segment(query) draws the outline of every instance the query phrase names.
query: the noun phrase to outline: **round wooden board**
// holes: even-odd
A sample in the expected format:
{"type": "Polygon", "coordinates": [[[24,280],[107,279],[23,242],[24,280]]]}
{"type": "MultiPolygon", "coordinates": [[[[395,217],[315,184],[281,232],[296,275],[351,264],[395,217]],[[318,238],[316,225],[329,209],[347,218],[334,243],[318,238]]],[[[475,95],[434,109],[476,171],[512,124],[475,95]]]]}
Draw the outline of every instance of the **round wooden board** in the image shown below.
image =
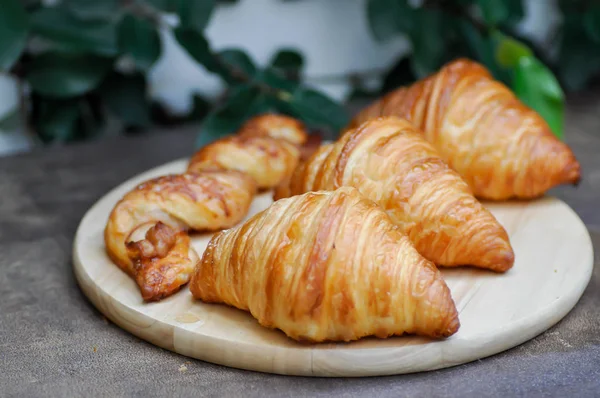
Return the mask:
{"type": "MultiPolygon", "coordinates": [[[[76,234],[73,251],[75,273],[82,290],[100,311],[119,326],[151,343],[187,356],[232,367],[288,375],[353,377],[398,374],[437,369],[465,363],[501,352],[533,338],[559,321],[574,307],[590,280],[593,264],[593,250],[588,230],[573,210],[559,199],[547,198],[528,202],[484,203],[505,227],[509,233],[516,257],[514,268],[503,275],[470,268],[443,269],[443,274],[451,290],[460,315],[461,327],[456,334],[445,340],[437,341],[411,336],[396,337],[387,339],[367,338],[351,343],[307,345],[295,342],[279,331],[264,328],[248,313],[222,305],[205,304],[192,298],[187,286],[173,296],[156,303],[144,303],[133,280],[110,261],[105,252],[103,230],[112,207],[127,191],[146,179],[165,174],[183,172],[188,159],[181,159],[151,170],[127,181],[104,196],[84,216],[76,234]]],[[[265,208],[272,202],[269,193],[255,198],[248,217],[265,208]]],[[[194,235],[194,246],[200,255],[212,234],[194,235]]]]}

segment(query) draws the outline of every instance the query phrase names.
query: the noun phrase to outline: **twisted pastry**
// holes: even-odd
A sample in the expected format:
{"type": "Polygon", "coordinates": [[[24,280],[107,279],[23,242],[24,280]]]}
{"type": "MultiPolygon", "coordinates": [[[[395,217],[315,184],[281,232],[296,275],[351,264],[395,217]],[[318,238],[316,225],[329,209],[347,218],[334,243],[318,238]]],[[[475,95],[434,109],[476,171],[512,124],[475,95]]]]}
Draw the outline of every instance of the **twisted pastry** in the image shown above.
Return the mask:
{"type": "Polygon", "coordinates": [[[300,121],[294,118],[288,116],[277,114],[267,113],[252,118],[243,124],[238,133],[241,136],[259,136],[263,137],[266,136],[280,140],[286,141],[298,147],[303,145],[308,141],[308,136],[305,125],[300,121]]]}
{"type": "Polygon", "coordinates": [[[245,123],[235,135],[218,140],[200,149],[192,158],[188,167],[188,171],[197,171],[214,167],[231,170],[238,170],[246,173],[256,180],[259,189],[269,189],[279,184],[289,176],[293,171],[301,157],[300,147],[306,142],[308,136],[302,123],[295,119],[283,115],[265,114],[251,119],[245,123]]]}
{"type": "Polygon", "coordinates": [[[214,142],[200,149],[192,158],[188,167],[188,171],[200,171],[207,168],[215,167],[230,170],[236,170],[249,174],[256,182],[259,189],[268,189],[277,185],[293,172],[300,158],[300,152],[296,147],[288,142],[266,136],[230,136],[214,142]]]}
{"type": "Polygon", "coordinates": [[[191,160],[186,173],[165,176],[150,180],[136,187],[122,198],[113,209],[106,226],[104,236],[107,253],[116,264],[136,280],[144,300],[154,302],[170,295],[187,283],[199,257],[191,246],[188,231],[193,230],[213,231],[231,227],[241,221],[246,214],[258,188],[266,188],[278,184],[292,172],[300,157],[300,152],[296,145],[304,145],[307,135],[303,125],[294,119],[285,116],[266,114],[249,120],[235,136],[221,139],[200,150],[191,160]]]}
{"type": "Polygon", "coordinates": [[[190,173],[162,176],[142,183],[126,194],[113,208],[104,231],[104,237],[108,255],[120,268],[136,280],[144,300],[149,301],[159,300],[172,294],[188,281],[199,258],[197,254],[191,246],[188,231],[210,231],[231,227],[237,223],[246,215],[256,190],[254,181],[248,176],[240,172],[230,171],[214,171],[206,170],[201,173],[190,173]]]}
{"type": "Polygon", "coordinates": [[[436,151],[417,131],[412,124],[403,119],[391,116],[372,119],[342,135],[335,143],[322,146],[305,162],[299,165],[290,179],[275,190],[274,200],[310,191],[333,190],[343,186],[354,186],[366,197],[381,205],[408,236],[419,252],[426,258],[440,265],[447,266],[471,265],[502,272],[512,268],[514,261],[514,254],[505,230],[488,210],[473,196],[469,187],[439,156],[436,151]]]}
{"type": "Polygon", "coordinates": [[[466,180],[478,198],[501,200],[513,198],[534,198],[542,195],[552,187],[567,183],[577,184],[580,179],[580,165],[569,147],[554,137],[549,127],[542,117],[519,100],[510,89],[497,80],[481,64],[465,59],[458,59],[446,65],[438,72],[407,87],[401,87],[379,99],[358,113],[348,127],[353,128],[374,117],[394,115],[410,120],[437,149],[444,160],[466,180]]]}
{"type": "Polygon", "coordinates": [[[434,337],[448,337],[459,329],[458,315],[450,291],[435,266],[421,256],[380,207],[364,197],[354,188],[343,187],[333,191],[311,192],[274,202],[271,206],[242,224],[213,236],[190,282],[190,290],[195,298],[212,303],[224,303],[249,312],[265,327],[279,329],[293,339],[316,342],[329,341],[349,341],[372,335],[383,338],[408,333],[434,337]]]}

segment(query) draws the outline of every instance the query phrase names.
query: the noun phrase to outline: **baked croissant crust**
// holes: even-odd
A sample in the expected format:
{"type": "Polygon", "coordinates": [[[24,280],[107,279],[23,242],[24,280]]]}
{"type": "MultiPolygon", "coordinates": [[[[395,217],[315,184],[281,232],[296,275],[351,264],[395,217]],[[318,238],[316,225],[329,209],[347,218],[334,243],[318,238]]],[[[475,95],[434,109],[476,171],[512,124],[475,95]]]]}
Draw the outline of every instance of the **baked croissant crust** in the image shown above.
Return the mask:
{"type": "Polygon", "coordinates": [[[280,329],[292,339],[312,342],[335,341],[349,341],[372,335],[383,338],[408,333],[440,338],[454,334],[459,328],[458,314],[449,290],[437,268],[417,252],[408,239],[377,204],[365,198],[354,188],[344,187],[334,191],[311,192],[278,201],[242,224],[214,235],[202,257],[190,281],[190,290],[195,298],[211,303],[223,303],[250,312],[264,327],[280,329]]]}
{"type": "Polygon", "coordinates": [[[577,184],[580,179],[580,165],[569,147],[554,136],[546,122],[540,115],[520,101],[509,88],[495,79],[483,65],[467,59],[458,59],[447,64],[436,73],[409,86],[399,88],[385,95],[358,113],[348,128],[353,128],[374,117],[394,115],[407,119],[414,124],[434,146],[446,162],[463,177],[478,198],[493,200],[503,200],[513,198],[525,199],[538,197],[554,186],[568,183],[577,184]]]}
{"type": "Polygon", "coordinates": [[[253,118],[245,122],[236,134],[215,141],[202,148],[194,154],[188,165],[188,171],[198,171],[213,168],[220,168],[226,170],[237,170],[248,174],[254,179],[261,190],[273,188],[287,178],[293,171],[301,157],[301,148],[307,141],[308,135],[303,124],[296,119],[287,116],[274,114],[265,114],[253,118]]]}
{"type": "Polygon", "coordinates": [[[144,300],[154,302],[170,295],[188,282],[199,257],[191,246],[188,231],[211,231],[230,227],[241,221],[246,215],[256,190],[255,182],[248,176],[240,172],[232,171],[210,171],[206,170],[201,173],[188,173],[158,177],[142,183],[126,194],[113,208],[104,231],[106,250],[111,259],[124,271],[136,280],[144,300]]]}
{"type": "Polygon", "coordinates": [[[425,140],[412,124],[401,118],[391,116],[371,119],[355,129],[349,130],[333,144],[322,145],[309,159],[298,166],[287,184],[283,184],[275,190],[274,200],[310,191],[333,190],[343,186],[354,186],[366,197],[378,203],[409,238],[421,254],[438,265],[447,266],[470,265],[502,272],[512,268],[514,261],[514,253],[506,231],[495,218],[473,195],[465,181],[443,161],[430,143],[425,140]]]}

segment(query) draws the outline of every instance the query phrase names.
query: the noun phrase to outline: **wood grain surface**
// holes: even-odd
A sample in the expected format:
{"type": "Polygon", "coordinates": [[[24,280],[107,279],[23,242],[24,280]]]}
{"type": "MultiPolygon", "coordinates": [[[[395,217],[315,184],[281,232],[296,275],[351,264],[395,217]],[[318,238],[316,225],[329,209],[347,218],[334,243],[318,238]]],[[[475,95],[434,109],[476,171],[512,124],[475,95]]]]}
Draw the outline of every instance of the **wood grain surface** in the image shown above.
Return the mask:
{"type": "MultiPolygon", "coordinates": [[[[187,159],[182,159],[151,170],[123,183],[98,201],[85,216],[76,234],[73,255],[75,271],[80,286],[96,307],[110,319],[128,331],[158,346],[192,357],[232,367],[280,374],[310,376],[367,376],[397,374],[437,369],[461,364],[501,352],[534,337],[556,323],[570,311],[579,299],[591,277],[593,260],[592,244],[586,228],[577,215],[562,201],[549,197],[534,201],[491,203],[486,204],[509,233],[516,257],[515,267],[504,275],[470,268],[444,269],[443,274],[451,290],[460,315],[461,327],[458,333],[446,340],[437,341],[411,336],[405,336],[386,339],[367,338],[356,342],[340,344],[298,344],[279,331],[263,328],[247,313],[222,305],[206,304],[193,299],[187,287],[173,296],[158,303],[145,303],[141,298],[137,285],[106,256],[102,234],[108,216],[115,203],[129,190],[146,179],[170,173],[179,173],[185,170],[187,159]]],[[[272,204],[270,193],[256,197],[246,218],[272,204]]],[[[193,244],[198,253],[204,252],[212,233],[193,236],[193,244]]]]}

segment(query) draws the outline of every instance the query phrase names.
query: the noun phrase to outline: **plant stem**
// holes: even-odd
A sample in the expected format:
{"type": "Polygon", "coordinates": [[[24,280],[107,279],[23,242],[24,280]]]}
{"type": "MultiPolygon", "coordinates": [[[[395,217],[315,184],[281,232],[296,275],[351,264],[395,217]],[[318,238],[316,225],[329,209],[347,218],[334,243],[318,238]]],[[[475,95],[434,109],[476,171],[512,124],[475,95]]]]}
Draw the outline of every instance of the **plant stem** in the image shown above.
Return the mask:
{"type": "Polygon", "coordinates": [[[291,98],[291,93],[284,90],[274,88],[262,82],[256,80],[242,69],[234,65],[227,63],[218,53],[211,52],[212,59],[221,69],[226,71],[231,77],[240,82],[248,84],[253,87],[264,93],[278,98],[284,100],[291,98]]]}
{"type": "Polygon", "coordinates": [[[127,0],[123,0],[121,1],[123,8],[129,11],[134,15],[141,18],[146,19],[157,26],[161,26],[163,22],[160,11],[145,1],[127,0]]]}
{"type": "Polygon", "coordinates": [[[34,145],[39,145],[41,141],[30,124],[29,121],[28,105],[26,91],[25,83],[23,79],[17,76],[16,78],[18,82],[19,108],[19,113],[21,121],[21,127],[25,135],[29,136],[34,145]]]}

